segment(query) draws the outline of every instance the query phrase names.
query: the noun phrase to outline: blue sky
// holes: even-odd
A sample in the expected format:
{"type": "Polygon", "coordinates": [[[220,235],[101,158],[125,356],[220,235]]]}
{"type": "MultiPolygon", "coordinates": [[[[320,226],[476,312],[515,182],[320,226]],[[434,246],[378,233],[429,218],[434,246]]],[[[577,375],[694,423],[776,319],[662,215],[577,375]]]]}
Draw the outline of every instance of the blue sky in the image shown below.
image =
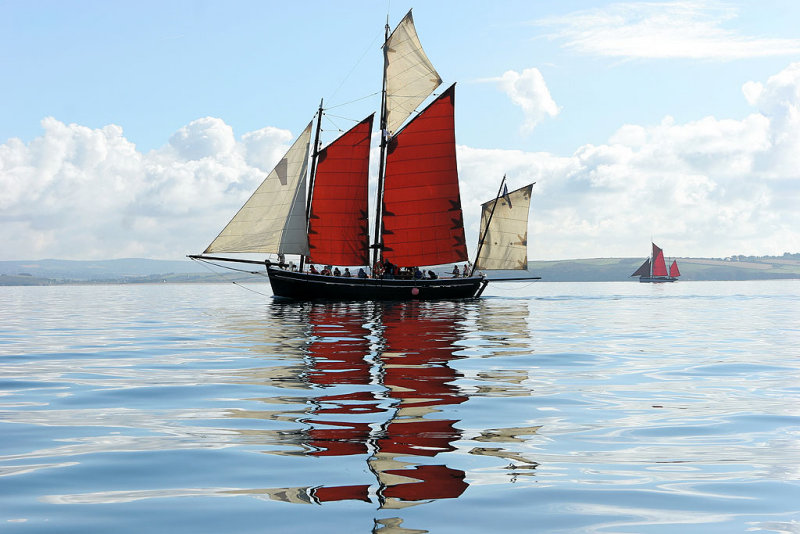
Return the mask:
{"type": "Polygon", "coordinates": [[[530,229],[530,259],[647,255],[651,237],[673,256],[800,253],[800,19],[800,2],[787,0],[634,2],[426,1],[413,4],[379,1],[317,2],[182,2],[0,1],[0,100],[0,259],[147,257],[171,259],[203,250],[310,119],[322,97],[328,107],[324,141],[374,110],[379,98],[382,32],[387,15],[393,27],[411,7],[422,43],[445,83],[458,82],[456,123],[468,240],[476,238],[478,205],[490,196],[504,173],[514,187],[536,180],[530,229]]]}

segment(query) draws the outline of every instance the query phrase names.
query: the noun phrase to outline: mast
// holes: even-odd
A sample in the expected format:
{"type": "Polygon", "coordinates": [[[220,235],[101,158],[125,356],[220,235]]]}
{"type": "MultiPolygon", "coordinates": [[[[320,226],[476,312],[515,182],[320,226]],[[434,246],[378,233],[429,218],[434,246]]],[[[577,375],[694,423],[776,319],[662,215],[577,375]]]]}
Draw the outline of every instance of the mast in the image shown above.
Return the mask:
{"type": "MultiPolygon", "coordinates": [[[[312,197],[314,188],[314,182],[320,145],[321,120],[323,112],[323,99],[321,99],[318,111],[314,143],[314,149],[312,153],[312,162],[307,196],[306,211],[306,231],[307,233],[310,218],[312,197]]],[[[299,271],[303,272],[305,261],[305,255],[300,255],[299,271]]]]}
{"type": "Polygon", "coordinates": [[[476,263],[474,263],[470,272],[469,276],[472,277],[476,268],[476,264],[482,248],[486,237],[488,233],[489,226],[499,199],[501,195],[502,190],[506,180],[506,175],[504,175],[498,190],[492,210],[487,221],[486,226],[483,231],[483,234],[480,238],[478,246],[476,252],[475,259],[476,263]]]}
{"type": "Polygon", "coordinates": [[[390,30],[388,15],[385,27],[385,39],[383,49],[384,64],[382,80],[381,103],[380,124],[379,124],[381,140],[380,147],[380,153],[378,165],[378,181],[376,190],[375,223],[375,231],[373,245],[373,266],[377,263],[382,260],[382,203],[387,141],[388,136],[386,115],[387,79],[387,71],[388,57],[387,42],[389,38],[390,30]]]}

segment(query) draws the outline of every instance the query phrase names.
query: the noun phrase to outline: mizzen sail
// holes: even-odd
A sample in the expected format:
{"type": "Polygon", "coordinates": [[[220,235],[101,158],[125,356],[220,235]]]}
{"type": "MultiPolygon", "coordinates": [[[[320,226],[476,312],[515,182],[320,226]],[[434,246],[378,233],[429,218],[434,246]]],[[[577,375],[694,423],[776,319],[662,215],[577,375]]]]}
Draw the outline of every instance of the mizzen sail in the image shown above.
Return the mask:
{"type": "Polygon", "coordinates": [[[441,83],[441,79],[423,49],[415,28],[410,10],[384,44],[386,92],[386,129],[389,135],[393,135],[403,123],[415,110],[441,83]]]}
{"type": "Polygon", "coordinates": [[[372,115],[341,136],[320,152],[314,180],[309,223],[309,261],[313,263],[336,265],[368,265],[369,236],[368,231],[368,182],[370,137],[373,120],[372,115]]]}
{"type": "Polygon", "coordinates": [[[475,269],[500,270],[527,269],[527,237],[528,215],[533,183],[525,186],[482,205],[481,228],[481,233],[484,237],[475,265],[475,269]]]}
{"type": "Polygon", "coordinates": [[[671,265],[669,271],[669,276],[674,277],[679,277],[680,273],[677,262],[678,261],[674,260],[671,265]]]}
{"type": "Polygon", "coordinates": [[[310,122],[286,154],[217,237],[203,253],[275,253],[308,254],[308,243],[306,231],[305,203],[306,173],[311,132],[310,122]]]}
{"type": "Polygon", "coordinates": [[[458,179],[454,127],[454,86],[451,86],[399,132],[390,142],[386,162],[383,199],[383,257],[399,266],[424,266],[466,261],[467,257],[458,179]]]}

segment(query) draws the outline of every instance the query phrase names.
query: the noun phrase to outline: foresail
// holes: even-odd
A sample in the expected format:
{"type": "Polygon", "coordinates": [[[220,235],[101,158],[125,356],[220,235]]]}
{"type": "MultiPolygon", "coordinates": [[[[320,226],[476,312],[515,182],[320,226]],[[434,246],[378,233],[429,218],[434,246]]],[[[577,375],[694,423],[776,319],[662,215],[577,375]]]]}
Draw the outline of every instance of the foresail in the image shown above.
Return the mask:
{"type": "Polygon", "coordinates": [[[205,253],[275,253],[308,254],[305,208],[306,173],[311,132],[311,122],[289,150],[214,241],[206,248],[205,253]]]}
{"type": "Polygon", "coordinates": [[[365,265],[369,264],[368,205],[368,181],[370,138],[373,119],[372,115],[341,136],[319,153],[311,205],[311,215],[309,221],[309,262],[334,265],[365,265]]]}
{"type": "Polygon", "coordinates": [[[634,273],[630,275],[631,277],[636,276],[650,276],[650,272],[651,262],[649,257],[634,273]]]}
{"type": "Polygon", "coordinates": [[[491,270],[502,270],[527,269],[527,236],[528,216],[533,183],[482,205],[481,228],[481,235],[485,235],[475,264],[476,269],[491,270]]]}
{"type": "Polygon", "coordinates": [[[390,142],[386,162],[383,199],[383,257],[401,267],[436,265],[467,260],[458,178],[454,128],[454,86],[453,85],[403,128],[390,142]]]}
{"type": "Polygon", "coordinates": [[[384,44],[386,89],[386,129],[391,136],[414,111],[441,83],[441,79],[423,50],[414,26],[412,15],[410,10],[384,44]]]}

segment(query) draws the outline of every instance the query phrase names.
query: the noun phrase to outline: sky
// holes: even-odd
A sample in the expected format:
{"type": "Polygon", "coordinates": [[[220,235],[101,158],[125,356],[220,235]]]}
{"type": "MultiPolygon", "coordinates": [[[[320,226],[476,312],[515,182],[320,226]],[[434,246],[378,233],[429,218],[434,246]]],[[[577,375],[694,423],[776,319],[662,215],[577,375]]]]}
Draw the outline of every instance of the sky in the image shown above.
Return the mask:
{"type": "Polygon", "coordinates": [[[312,117],[322,98],[325,109],[322,140],[326,144],[379,107],[383,35],[387,18],[393,28],[411,7],[422,45],[444,81],[439,91],[456,82],[456,132],[463,209],[468,243],[477,243],[480,204],[492,198],[505,174],[512,189],[535,181],[529,228],[529,260],[605,257],[647,257],[652,239],[671,257],[726,257],[732,255],[777,255],[800,252],[800,3],[794,0],[730,1],[533,1],[425,0],[410,4],[395,1],[184,1],[0,0],[0,260],[145,258],[176,259],[203,251],[260,183],[312,117]]]}

